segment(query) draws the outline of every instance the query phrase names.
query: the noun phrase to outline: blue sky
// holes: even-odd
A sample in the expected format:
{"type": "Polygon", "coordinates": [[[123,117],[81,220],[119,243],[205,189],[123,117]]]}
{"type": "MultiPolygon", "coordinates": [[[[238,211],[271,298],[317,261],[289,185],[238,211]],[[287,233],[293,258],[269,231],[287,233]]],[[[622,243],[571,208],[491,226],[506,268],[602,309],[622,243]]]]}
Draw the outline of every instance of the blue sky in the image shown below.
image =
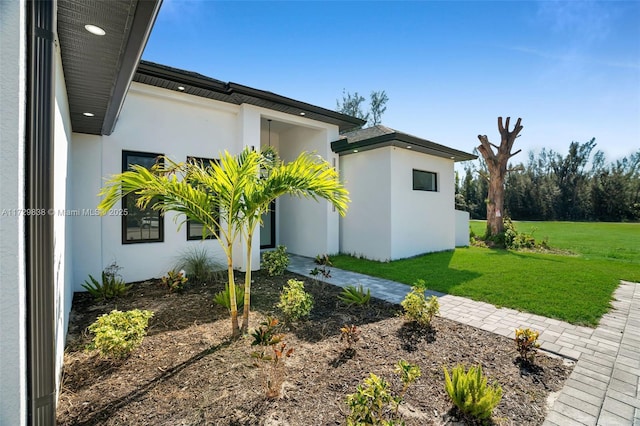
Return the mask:
{"type": "Polygon", "coordinates": [[[512,160],[526,162],[526,152],[546,147],[565,154],[571,141],[586,142],[595,136],[598,148],[606,153],[608,160],[618,159],[640,149],[640,1],[612,1],[602,2],[568,1],[509,2],[461,1],[382,2],[378,1],[297,1],[273,2],[165,0],[144,53],[144,59],[265,90],[334,110],[344,89],[367,96],[373,90],[385,90],[389,97],[383,125],[468,152],[478,145],[477,134],[487,134],[492,142],[499,143],[497,116],[522,117],[524,128],[514,147],[524,151],[512,160]]]}

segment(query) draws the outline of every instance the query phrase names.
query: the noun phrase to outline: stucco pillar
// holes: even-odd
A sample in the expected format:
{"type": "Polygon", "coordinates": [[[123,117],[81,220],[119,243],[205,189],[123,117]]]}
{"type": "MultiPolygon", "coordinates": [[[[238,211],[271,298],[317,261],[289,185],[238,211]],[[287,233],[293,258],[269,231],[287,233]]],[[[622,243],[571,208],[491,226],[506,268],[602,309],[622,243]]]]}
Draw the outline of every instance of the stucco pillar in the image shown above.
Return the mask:
{"type": "MultiPolygon", "coordinates": [[[[247,147],[251,149],[260,150],[260,111],[255,107],[245,104],[240,107],[238,115],[239,139],[238,153],[247,147]]],[[[241,237],[238,244],[234,248],[234,266],[242,271],[246,271],[247,248],[244,241],[241,237]]],[[[252,239],[251,270],[260,270],[260,227],[257,227],[252,239]]]]}

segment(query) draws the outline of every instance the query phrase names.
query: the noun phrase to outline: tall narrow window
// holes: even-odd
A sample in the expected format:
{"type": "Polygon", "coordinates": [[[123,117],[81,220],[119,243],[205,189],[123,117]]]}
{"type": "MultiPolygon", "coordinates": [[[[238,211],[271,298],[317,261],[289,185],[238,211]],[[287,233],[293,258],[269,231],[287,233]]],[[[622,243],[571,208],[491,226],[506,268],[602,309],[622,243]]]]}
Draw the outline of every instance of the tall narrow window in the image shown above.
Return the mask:
{"type": "Polygon", "coordinates": [[[437,174],[433,172],[424,171],[413,169],[413,190],[430,191],[437,192],[437,174]]]}
{"type": "MultiPolygon", "coordinates": [[[[123,209],[126,209],[127,214],[122,216],[122,244],[153,242],[164,242],[164,221],[162,216],[159,211],[154,210],[149,207],[143,210],[136,206],[137,196],[130,194],[123,198],[123,209]]],[[[131,169],[131,165],[140,165],[149,169],[158,161],[162,161],[159,158],[162,154],[129,151],[123,151],[122,158],[122,168],[123,172],[131,169]]]]}
{"type": "MultiPolygon", "coordinates": [[[[200,221],[188,219],[187,222],[187,240],[216,239],[219,230],[215,228],[215,235],[209,231],[205,233],[204,225],[200,221]]],[[[191,163],[198,163],[206,167],[208,167],[212,163],[218,164],[218,160],[198,157],[188,157],[187,161],[191,163]]]]}

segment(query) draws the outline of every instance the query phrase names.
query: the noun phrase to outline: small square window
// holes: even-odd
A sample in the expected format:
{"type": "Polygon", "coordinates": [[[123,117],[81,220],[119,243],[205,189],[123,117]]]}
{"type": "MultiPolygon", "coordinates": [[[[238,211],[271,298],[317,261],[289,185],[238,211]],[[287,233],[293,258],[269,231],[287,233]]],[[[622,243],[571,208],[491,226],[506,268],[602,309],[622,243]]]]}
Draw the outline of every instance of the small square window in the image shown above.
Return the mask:
{"type": "Polygon", "coordinates": [[[433,172],[424,171],[413,169],[413,190],[429,191],[433,192],[437,192],[437,174],[433,172]]]}
{"type": "MultiPolygon", "coordinates": [[[[195,220],[187,219],[187,240],[202,240],[204,234],[205,228],[202,222],[195,220]]],[[[207,167],[212,163],[218,164],[218,160],[198,157],[187,157],[187,162],[192,163],[199,163],[207,167]]],[[[211,232],[207,232],[203,239],[216,239],[219,230],[216,228],[216,235],[211,234],[211,232]]]]}
{"type": "MultiPolygon", "coordinates": [[[[159,211],[154,210],[149,207],[144,210],[138,208],[136,204],[137,198],[134,194],[130,194],[123,197],[123,209],[126,209],[127,215],[122,216],[122,244],[153,242],[164,242],[164,222],[163,217],[159,211]]],[[[149,169],[158,161],[162,161],[162,154],[128,151],[123,151],[122,156],[122,168],[123,172],[130,170],[130,165],[141,165],[149,169]]],[[[150,206],[154,203],[151,201],[150,206]]]]}

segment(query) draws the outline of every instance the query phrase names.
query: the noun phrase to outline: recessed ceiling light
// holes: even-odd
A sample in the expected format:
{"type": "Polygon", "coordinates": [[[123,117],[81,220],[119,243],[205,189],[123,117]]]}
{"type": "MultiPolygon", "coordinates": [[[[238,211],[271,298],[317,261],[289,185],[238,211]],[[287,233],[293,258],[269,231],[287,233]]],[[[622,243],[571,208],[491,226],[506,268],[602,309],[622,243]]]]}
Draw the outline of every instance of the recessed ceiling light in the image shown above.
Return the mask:
{"type": "Polygon", "coordinates": [[[305,112],[300,112],[301,117],[302,116],[305,116],[306,115],[305,112]]]}
{"type": "Polygon", "coordinates": [[[88,112],[84,112],[83,115],[87,117],[94,117],[94,113],[88,112]]]}
{"type": "Polygon", "coordinates": [[[85,29],[89,32],[95,35],[103,36],[106,34],[105,30],[95,25],[90,24],[86,24],[88,25],[85,25],[85,29]]]}
{"type": "Polygon", "coordinates": [[[185,87],[183,86],[179,86],[176,88],[180,91],[184,91],[185,89],[185,87]]]}
{"type": "Polygon", "coordinates": [[[453,156],[451,156],[450,159],[452,159],[452,160],[456,158],[453,156]]]}
{"type": "Polygon", "coordinates": [[[358,151],[359,150],[355,149],[354,148],[353,153],[357,153],[358,151]]]}
{"type": "Polygon", "coordinates": [[[413,147],[409,145],[405,148],[410,149],[413,147]]]}

